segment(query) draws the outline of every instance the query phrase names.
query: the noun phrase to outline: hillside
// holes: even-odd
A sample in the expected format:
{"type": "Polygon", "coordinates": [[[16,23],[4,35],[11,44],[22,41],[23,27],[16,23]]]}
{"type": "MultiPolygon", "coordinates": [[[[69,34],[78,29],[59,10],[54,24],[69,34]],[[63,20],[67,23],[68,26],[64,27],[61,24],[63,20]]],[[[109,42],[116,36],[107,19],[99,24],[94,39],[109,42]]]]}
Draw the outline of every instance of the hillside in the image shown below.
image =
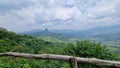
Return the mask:
{"type": "Polygon", "coordinates": [[[119,51],[120,45],[120,36],[119,38],[120,34],[120,25],[114,25],[110,26],[107,26],[94,28],[86,30],[77,31],[73,30],[47,30],[49,29],[45,30],[33,30],[22,34],[26,34],[33,35],[39,37],[43,37],[45,38],[47,36],[52,38],[61,40],[62,41],[69,41],[74,42],[76,40],[81,39],[79,40],[84,40],[86,39],[94,41],[99,42],[108,46],[109,45],[111,47],[117,48],[118,52],[119,53],[120,53],[120,49],[119,51]]]}
{"type": "MultiPolygon", "coordinates": [[[[110,41],[115,41],[113,42],[118,41],[119,43],[120,38],[119,40],[120,32],[120,25],[114,25],[112,26],[107,26],[94,28],[86,30],[77,31],[73,30],[47,30],[49,29],[45,30],[47,29],[43,30],[40,30],[36,29],[38,30],[34,30],[27,32],[26,32],[22,34],[27,34],[37,36],[48,36],[53,37],[59,39],[63,39],[61,40],[66,39],[74,38],[79,39],[87,39],[94,40],[94,39],[99,42],[103,42],[102,43],[110,41]]],[[[116,44],[118,44],[117,42],[116,44]]]]}
{"type": "MultiPolygon", "coordinates": [[[[102,44],[85,40],[83,41],[77,41],[73,43],[72,42],[66,43],[64,41],[58,42],[56,42],[60,40],[53,40],[54,38],[50,40],[43,39],[41,38],[37,38],[33,36],[25,35],[20,35],[13,32],[7,31],[6,29],[2,28],[0,28],[0,52],[20,52],[25,53],[42,54],[55,54],[68,55],[82,57],[95,57],[100,59],[115,60],[119,60],[119,59],[118,55],[114,53],[115,52],[111,50],[110,51],[108,47],[102,45],[102,44]]],[[[36,68],[43,68],[41,67],[50,68],[70,68],[68,63],[62,61],[58,61],[52,60],[54,61],[44,60],[31,60],[20,58],[4,57],[0,57],[0,67],[5,68],[36,68]]],[[[97,66],[92,65],[82,64],[80,64],[80,67],[87,67],[92,68],[97,66]]],[[[103,67],[98,67],[101,68],[103,67]]]]}
{"type": "Polygon", "coordinates": [[[119,44],[120,40],[120,36],[119,38],[120,34],[120,25],[115,25],[113,26],[109,26],[96,28],[85,31],[86,35],[87,35],[89,36],[83,38],[99,41],[97,42],[99,42],[113,46],[118,45],[120,46],[120,42],[119,44]]]}

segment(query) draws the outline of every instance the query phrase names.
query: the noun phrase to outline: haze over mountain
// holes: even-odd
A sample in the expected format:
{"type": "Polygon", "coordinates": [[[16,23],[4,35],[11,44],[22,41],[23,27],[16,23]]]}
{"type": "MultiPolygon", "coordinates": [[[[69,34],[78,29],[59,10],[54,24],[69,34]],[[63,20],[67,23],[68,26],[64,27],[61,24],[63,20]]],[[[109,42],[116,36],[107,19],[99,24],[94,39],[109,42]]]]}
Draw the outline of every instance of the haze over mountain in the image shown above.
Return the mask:
{"type": "Polygon", "coordinates": [[[99,27],[95,28],[86,30],[48,30],[50,29],[40,30],[38,29],[26,32],[22,33],[25,34],[38,35],[46,35],[50,36],[53,35],[53,36],[58,34],[58,36],[62,36],[60,35],[66,36],[80,38],[84,38],[91,37],[99,35],[103,35],[102,34],[104,35],[107,34],[111,35],[109,34],[116,34],[120,33],[120,25],[115,25],[111,26],[99,27]]]}
{"type": "Polygon", "coordinates": [[[55,39],[72,41],[72,42],[76,40],[91,40],[97,42],[99,42],[103,44],[108,45],[110,46],[118,49],[120,46],[119,47],[120,43],[120,25],[115,25],[111,26],[99,27],[95,28],[86,30],[81,30],[75,31],[77,30],[51,30],[47,29],[43,30],[36,29],[38,30],[34,30],[27,32],[22,33],[22,34],[26,34],[33,35],[39,37],[44,37],[42,36],[48,37],[55,38],[55,39]]]}

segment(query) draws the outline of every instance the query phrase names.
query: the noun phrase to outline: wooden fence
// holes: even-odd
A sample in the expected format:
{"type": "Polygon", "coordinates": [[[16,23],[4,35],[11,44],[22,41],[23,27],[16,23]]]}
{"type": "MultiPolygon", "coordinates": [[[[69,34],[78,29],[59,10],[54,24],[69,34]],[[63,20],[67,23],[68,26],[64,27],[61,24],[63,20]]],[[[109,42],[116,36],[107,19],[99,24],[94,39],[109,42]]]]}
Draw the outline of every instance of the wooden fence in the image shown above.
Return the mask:
{"type": "Polygon", "coordinates": [[[0,53],[0,57],[4,56],[8,56],[19,57],[31,59],[47,59],[56,60],[60,60],[65,61],[70,63],[71,67],[72,68],[78,68],[78,67],[77,63],[81,63],[84,64],[82,63],[86,64],[90,64],[100,66],[107,66],[115,68],[120,68],[120,61],[114,61],[104,60],[93,58],[89,58],[75,57],[71,56],[61,55],[47,54],[31,54],[21,53],[11,52],[8,52],[4,53],[0,53]]]}

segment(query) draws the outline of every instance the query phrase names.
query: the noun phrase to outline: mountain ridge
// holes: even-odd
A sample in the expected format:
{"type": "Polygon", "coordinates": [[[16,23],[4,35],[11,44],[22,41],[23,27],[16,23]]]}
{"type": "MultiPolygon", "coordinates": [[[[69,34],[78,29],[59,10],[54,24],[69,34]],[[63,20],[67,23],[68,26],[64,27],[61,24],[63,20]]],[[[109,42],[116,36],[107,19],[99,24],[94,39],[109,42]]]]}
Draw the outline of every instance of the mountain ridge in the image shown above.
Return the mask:
{"type": "Polygon", "coordinates": [[[75,37],[77,38],[86,37],[102,34],[106,34],[111,33],[109,34],[114,33],[120,33],[120,25],[114,25],[112,26],[97,27],[95,28],[84,30],[77,30],[79,31],[75,30],[51,30],[47,29],[47,28],[43,30],[37,29],[22,33],[23,34],[37,35],[49,35],[47,36],[55,35],[62,36],[60,35],[64,36],[75,37]]]}

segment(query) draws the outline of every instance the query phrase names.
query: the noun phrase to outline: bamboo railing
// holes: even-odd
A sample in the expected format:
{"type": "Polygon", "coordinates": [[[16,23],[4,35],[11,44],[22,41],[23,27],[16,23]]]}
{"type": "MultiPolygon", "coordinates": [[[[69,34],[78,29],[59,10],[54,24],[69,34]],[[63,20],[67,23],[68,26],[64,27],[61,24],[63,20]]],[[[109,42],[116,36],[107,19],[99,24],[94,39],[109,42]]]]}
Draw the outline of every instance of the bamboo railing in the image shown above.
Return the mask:
{"type": "Polygon", "coordinates": [[[93,58],[89,58],[75,57],[71,56],[61,55],[47,54],[33,54],[21,53],[11,52],[7,52],[5,53],[0,53],[0,57],[4,56],[8,56],[19,57],[31,59],[47,59],[56,60],[60,60],[65,61],[70,63],[71,67],[72,68],[78,68],[78,67],[77,63],[92,64],[92,65],[103,66],[108,66],[116,68],[120,68],[120,61],[114,61],[104,60],[93,58]]]}

